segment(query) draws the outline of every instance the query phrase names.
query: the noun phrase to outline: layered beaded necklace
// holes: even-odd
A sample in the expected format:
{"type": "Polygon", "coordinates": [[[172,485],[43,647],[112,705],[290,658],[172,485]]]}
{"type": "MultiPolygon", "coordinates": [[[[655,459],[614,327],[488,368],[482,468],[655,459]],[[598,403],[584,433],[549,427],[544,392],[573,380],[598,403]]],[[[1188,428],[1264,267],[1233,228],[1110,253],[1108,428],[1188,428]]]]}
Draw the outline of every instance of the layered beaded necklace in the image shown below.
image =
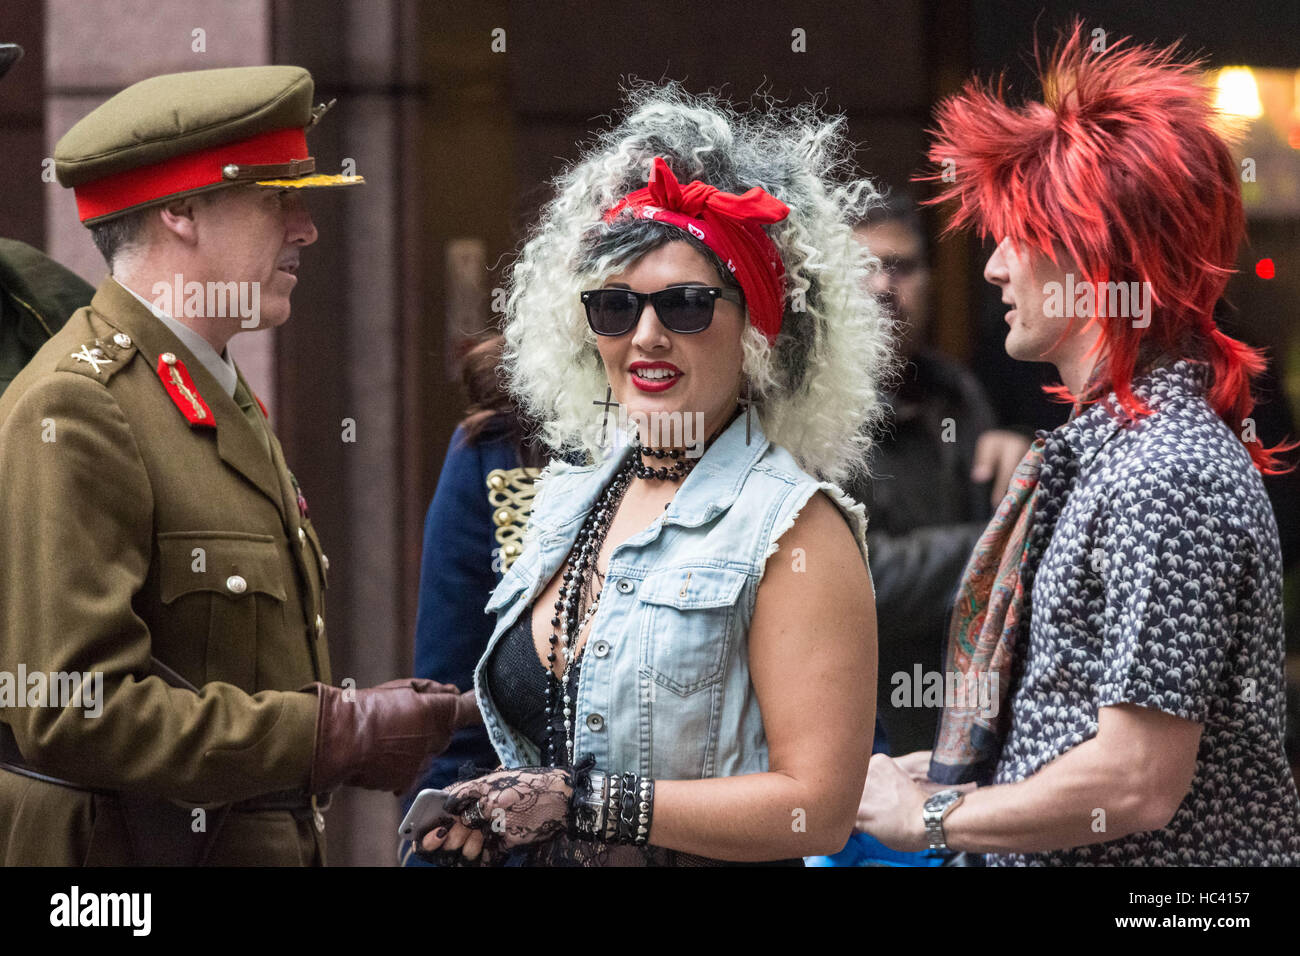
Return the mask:
{"type": "Polygon", "coordinates": [[[574,740],[573,714],[576,691],[572,677],[579,635],[597,612],[604,579],[596,569],[597,560],[613,518],[633,478],[654,479],[678,482],[690,472],[698,459],[686,458],[680,449],[644,448],[637,438],[629,457],[610,482],[585,519],[567,561],[551,621],[552,631],[548,656],[546,714],[549,728],[547,766],[557,766],[557,737],[562,737],[565,749],[565,766],[572,767],[574,740]],[[642,454],[673,461],[671,466],[651,467],[642,462],[642,454]],[[554,665],[560,655],[564,656],[563,677],[555,677],[554,665]],[[561,704],[562,730],[555,720],[556,704],[561,704]],[[595,586],[599,577],[601,588],[595,586]]]}

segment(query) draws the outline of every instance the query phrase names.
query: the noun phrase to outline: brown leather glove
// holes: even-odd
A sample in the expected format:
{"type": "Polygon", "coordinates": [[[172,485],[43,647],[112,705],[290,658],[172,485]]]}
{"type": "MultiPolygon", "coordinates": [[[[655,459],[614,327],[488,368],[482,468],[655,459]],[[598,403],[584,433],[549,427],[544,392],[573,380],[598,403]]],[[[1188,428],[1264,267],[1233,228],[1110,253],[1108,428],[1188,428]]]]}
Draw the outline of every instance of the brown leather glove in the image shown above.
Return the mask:
{"type": "Polygon", "coordinates": [[[387,682],[374,688],[346,690],[316,682],[302,689],[320,696],[315,745],[309,785],[311,794],[325,793],[344,785],[402,793],[414,782],[428,759],[447,749],[454,730],[471,722],[470,710],[477,714],[477,704],[468,704],[455,686],[424,679],[410,678],[387,682]]]}
{"type": "Polygon", "coordinates": [[[461,695],[458,703],[455,730],[459,730],[465,727],[479,725],[483,723],[482,715],[477,704],[475,691],[471,690],[461,695]]]}

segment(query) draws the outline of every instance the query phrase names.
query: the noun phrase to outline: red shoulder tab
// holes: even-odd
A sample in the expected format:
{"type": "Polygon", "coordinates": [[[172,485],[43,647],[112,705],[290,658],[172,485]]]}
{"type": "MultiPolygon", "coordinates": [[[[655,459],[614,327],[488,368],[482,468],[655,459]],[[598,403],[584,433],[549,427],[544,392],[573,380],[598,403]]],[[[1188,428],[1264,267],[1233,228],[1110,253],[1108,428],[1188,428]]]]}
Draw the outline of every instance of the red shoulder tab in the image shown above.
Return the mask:
{"type": "Polygon", "coordinates": [[[210,409],[199,394],[190,374],[184,365],[173,353],[165,352],[159,356],[157,367],[158,375],[171,399],[188,421],[193,425],[215,428],[215,421],[210,409]]]}
{"type": "Polygon", "coordinates": [[[269,414],[267,408],[258,396],[254,394],[253,396],[259,407],[264,417],[269,420],[269,414]]]}

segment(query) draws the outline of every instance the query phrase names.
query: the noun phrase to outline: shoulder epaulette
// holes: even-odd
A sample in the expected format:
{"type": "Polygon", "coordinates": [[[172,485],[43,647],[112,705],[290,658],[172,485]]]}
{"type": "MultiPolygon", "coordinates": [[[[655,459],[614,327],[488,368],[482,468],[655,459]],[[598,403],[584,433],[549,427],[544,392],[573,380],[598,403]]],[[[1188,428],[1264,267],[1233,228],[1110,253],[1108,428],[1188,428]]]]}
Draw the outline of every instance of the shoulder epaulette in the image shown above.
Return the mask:
{"type": "Polygon", "coordinates": [[[123,332],[116,332],[81,344],[79,348],[62,357],[55,367],[59,370],[76,372],[105,383],[119,370],[126,366],[138,350],[129,336],[123,332]]]}

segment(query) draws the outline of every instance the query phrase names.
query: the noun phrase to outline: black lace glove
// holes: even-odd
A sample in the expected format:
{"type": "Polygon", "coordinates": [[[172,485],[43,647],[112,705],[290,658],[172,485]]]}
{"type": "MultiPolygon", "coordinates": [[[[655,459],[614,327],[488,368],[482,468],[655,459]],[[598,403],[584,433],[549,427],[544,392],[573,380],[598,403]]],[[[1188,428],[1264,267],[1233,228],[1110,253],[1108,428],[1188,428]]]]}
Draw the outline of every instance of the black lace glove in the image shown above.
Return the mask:
{"type": "Polygon", "coordinates": [[[449,787],[445,811],[464,825],[481,830],[485,835],[484,852],[497,852],[549,840],[566,831],[573,788],[571,773],[566,769],[533,767],[502,770],[449,787]]]}

